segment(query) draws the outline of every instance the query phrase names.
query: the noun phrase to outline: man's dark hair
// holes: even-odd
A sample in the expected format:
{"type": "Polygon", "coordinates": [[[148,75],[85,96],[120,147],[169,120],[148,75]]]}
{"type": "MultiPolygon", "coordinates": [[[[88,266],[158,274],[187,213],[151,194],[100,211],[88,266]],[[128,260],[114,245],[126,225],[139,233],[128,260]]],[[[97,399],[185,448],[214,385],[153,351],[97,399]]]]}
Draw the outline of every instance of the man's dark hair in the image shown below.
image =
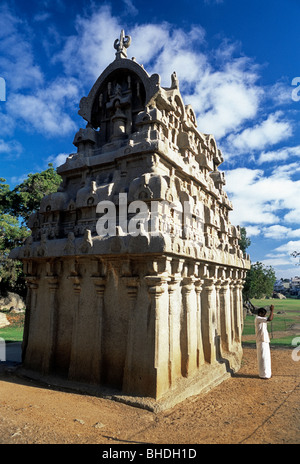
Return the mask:
{"type": "Polygon", "coordinates": [[[257,313],[258,315],[262,315],[263,317],[267,314],[267,310],[264,308],[259,308],[257,313]]]}

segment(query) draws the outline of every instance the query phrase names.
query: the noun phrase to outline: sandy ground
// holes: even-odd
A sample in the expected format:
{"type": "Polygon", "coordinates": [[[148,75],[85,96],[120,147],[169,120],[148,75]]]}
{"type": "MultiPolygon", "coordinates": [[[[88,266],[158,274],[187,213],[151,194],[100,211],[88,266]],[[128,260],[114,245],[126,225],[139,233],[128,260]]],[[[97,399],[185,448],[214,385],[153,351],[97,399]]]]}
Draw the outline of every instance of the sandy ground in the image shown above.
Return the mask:
{"type": "Polygon", "coordinates": [[[169,410],[157,414],[110,400],[53,389],[23,378],[18,378],[13,371],[9,373],[1,367],[0,372],[0,444],[100,444],[113,446],[123,444],[241,444],[300,444],[300,352],[297,353],[299,361],[293,360],[292,349],[272,349],[272,378],[268,380],[258,379],[256,365],[256,349],[245,347],[242,367],[239,372],[206,394],[201,394],[188,399],[169,410]]]}

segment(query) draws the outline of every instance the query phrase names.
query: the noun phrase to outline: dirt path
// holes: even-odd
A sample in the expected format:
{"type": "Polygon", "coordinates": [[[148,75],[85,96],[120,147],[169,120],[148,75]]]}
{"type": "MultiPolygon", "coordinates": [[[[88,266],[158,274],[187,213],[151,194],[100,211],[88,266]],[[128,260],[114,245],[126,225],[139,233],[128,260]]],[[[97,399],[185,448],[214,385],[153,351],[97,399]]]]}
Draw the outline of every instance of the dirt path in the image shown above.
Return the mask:
{"type": "Polygon", "coordinates": [[[273,377],[268,380],[262,380],[257,377],[256,366],[256,350],[252,348],[245,348],[242,368],[235,376],[227,380],[207,394],[195,396],[167,411],[156,414],[109,400],[46,388],[33,382],[18,378],[14,374],[0,373],[0,444],[74,444],[105,444],[110,446],[120,444],[221,444],[254,443],[293,444],[300,443],[300,361],[292,360],[292,349],[272,349],[272,363],[273,377]]]}

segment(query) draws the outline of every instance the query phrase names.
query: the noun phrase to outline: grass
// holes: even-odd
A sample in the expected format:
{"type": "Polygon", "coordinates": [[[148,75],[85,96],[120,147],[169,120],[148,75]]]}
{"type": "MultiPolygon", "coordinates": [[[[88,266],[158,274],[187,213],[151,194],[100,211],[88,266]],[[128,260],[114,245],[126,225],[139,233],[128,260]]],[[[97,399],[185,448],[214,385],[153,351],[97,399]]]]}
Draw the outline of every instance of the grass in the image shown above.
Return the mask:
{"type": "MultiPolygon", "coordinates": [[[[251,301],[254,306],[259,307],[269,307],[272,303],[274,306],[274,317],[273,321],[268,323],[268,329],[270,336],[270,344],[277,346],[292,346],[292,340],[298,335],[300,335],[300,330],[296,333],[292,331],[291,335],[280,337],[276,335],[276,332],[288,331],[293,324],[300,324],[300,300],[292,299],[281,300],[275,299],[269,299],[257,300],[253,299],[251,301]],[[279,312],[282,314],[277,314],[279,312]]],[[[248,340],[243,343],[255,343],[255,331],[254,322],[255,316],[251,315],[247,315],[244,324],[243,335],[253,335],[253,340],[248,340]]]]}
{"type": "Polygon", "coordinates": [[[23,336],[24,322],[25,317],[24,313],[20,314],[8,313],[6,313],[8,319],[10,323],[10,325],[0,329],[0,338],[4,339],[7,343],[12,342],[19,342],[23,340],[23,336]]]}
{"type": "MultiPolygon", "coordinates": [[[[276,336],[276,332],[287,331],[292,324],[300,324],[300,300],[288,299],[284,300],[272,299],[254,300],[253,298],[252,303],[256,306],[261,307],[275,305],[273,322],[268,324],[271,345],[291,346],[293,338],[298,335],[300,335],[300,331],[296,334],[292,332],[290,336],[286,336],[279,338],[276,336]],[[284,312],[281,314],[276,314],[279,312],[284,312]],[[273,332],[274,338],[271,337],[273,332]]],[[[7,342],[15,342],[22,341],[23,337],[24,318],[25,318],[24,314],[20,314],[6,313],[10,323],[10,325],[4,328],[0,329],[0,338],[4,339],[7,342]]],[[[254,316],[247,315],[244,324],[243,335],[253,335],[253,340],[246,341],[243,343],[255,343],[255,339],[254,316]]]]}

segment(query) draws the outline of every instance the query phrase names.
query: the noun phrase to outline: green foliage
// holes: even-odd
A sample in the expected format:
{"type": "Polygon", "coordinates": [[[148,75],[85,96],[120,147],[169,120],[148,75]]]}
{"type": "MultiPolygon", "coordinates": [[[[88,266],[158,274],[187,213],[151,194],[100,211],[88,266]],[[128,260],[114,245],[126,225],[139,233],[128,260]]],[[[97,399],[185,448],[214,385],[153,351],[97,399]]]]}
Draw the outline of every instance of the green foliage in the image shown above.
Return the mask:
{"type": "Polygon", "coordinates": [[[61,177],[56,172],[51,163],[49,163],[48,169],[40,173],[28,174],[27,178],[20,185],[16,186],[10,194],[11,201],[10,208],[14,216],[22,218],[23,223],[27,222],[30,215],[34,212],[38,210],[41,201],[44,196],[51,193],[56,192],[61,182],[61,177]]]}
{"type": "Polygon", "coordinates": [[[3,295],[8,291],[15,291],[23,295],[25,289],[23,279],[22,264],[18,261],[12,260],[8,257],[11,249],[21,245],[26,238],[30,235],[30,231],[25,227],[19,225],[19,221],[14,217],[8,214],[0,213],[0,291],[3,295]]]}
{"type": "Polygon", "coordinates": [[[29,174],[23,182],[11,191],[4,178],[0,178],[0,293],[4,294],[8,291],[12,291],[24,296],[26,289],[23,277],[22,266],[21,262],[9,259],[9,254],[12,249],[21,245],[30,234],[30,232],[26,226],[28,219],[32,213],[38,210],[42,198],[49,193],[56,192],[62,178],[55,171],[52,164],[48,164],[48,169],[40,173],[33,174],[29,174]]]}
{"type": "Polygon", "coordinates": [[[247,248],[251,245],[251,240],[247,236],[246,228],[242,227],[241,227],[240,231],[241,237],[239,241],[239,245],[242,251],[245,252],[247,248]]]}
{"type": "Polygon", "coordinates": [[[0,214],[3,212],[7,212],[10,208],[11,201],[10,194],[10,189],[8,184],[5,184],[6,180],[4,178],[0,178],[0,214]]]}
{"type": "Polygon", "coordinates": [[[243,294],[245,299],[258,298],[262,298],[266,296],[271,296],[273,292],[274,285],[276,280],[275,271],[271,266],[264,266],[261,262],[257,262],[251,265],[251,269],[247,273],[247,275],[244,287],[243,294]]]}

